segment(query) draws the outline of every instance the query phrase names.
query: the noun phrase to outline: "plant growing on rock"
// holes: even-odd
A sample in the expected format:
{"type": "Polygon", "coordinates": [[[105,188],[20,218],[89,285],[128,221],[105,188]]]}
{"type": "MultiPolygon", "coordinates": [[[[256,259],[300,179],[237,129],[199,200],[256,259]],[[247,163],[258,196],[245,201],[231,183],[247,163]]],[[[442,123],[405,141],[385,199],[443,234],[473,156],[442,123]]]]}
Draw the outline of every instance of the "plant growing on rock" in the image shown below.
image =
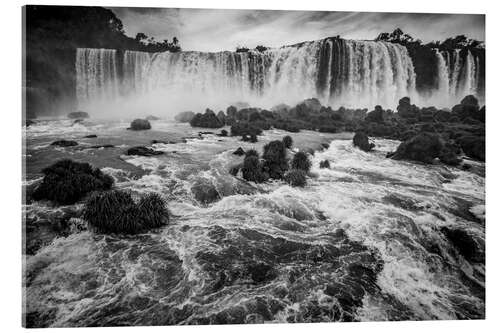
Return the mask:
{"type": "Polygon", "coordinates": [[[293,144],[293,138],[292,140],[291,136],[288,135],[284,137],[283,138],[282,140],[284,144],[287,149],[291,149],[291,148],[293,144]]]}
{"type": "Polygon", "coordinates": [[[309,172],[311,167],[311,163],[309,159],[307,154],[304,152],[297,152],[294,156],[291,162],[291,168],[305,171],[306,173],[309,172]]]}
{"type": "Polygon", "coordinates": [[[91,195],[84,206],[83,218],[88,222],[89,226],[99,232],[106,233],[112,233],[133,234],[145,231],[152,228],[156,228],[167,224],[169,220],[169,214],[164,200],[157,194],[149,194],[141,198],[138,204],[135,203],[130,193],[122,191],[116,190],[107,192],[97,192],[91,195]]]}
{"type": "Polygon", "coordinates": [[[41,184],[33,191],[33,200],[49,200],[62,205],[74,204],[92,191],[98,191],[109,190],[112,186],[114,181],[112,177],[103,173],[97,168],[92,167],[91,164],[75,162],[69,159],[61,160],[42,170],[44,177],[41,184]]]}
{"type": "Polygon", "coordinates": [[[280,140],[276,140],[270,142],[264,146],[263,159],[264,159],[263,168],[264,171],[269,174],[269,177],[273,179],[279,179],[283,178],[284,173],[288,170],[288,163],[285,145],[280,140]]]}
{"type": "Polygon", "coordinates": [[[149,121],[145,119],[136,119],[134,120],[133,120],[129,128],[128,129],[137,131],[138,130],[147,130],[151,129],[151,125],[149,121]]]}
{"type": "Polygon", "coordinates": [[[294,187],[303,187],[307,184],[306,177],[306,172],[302,170],[294,169],[292,169],[284,175],[284,180],[290,185],[294,187]]]}

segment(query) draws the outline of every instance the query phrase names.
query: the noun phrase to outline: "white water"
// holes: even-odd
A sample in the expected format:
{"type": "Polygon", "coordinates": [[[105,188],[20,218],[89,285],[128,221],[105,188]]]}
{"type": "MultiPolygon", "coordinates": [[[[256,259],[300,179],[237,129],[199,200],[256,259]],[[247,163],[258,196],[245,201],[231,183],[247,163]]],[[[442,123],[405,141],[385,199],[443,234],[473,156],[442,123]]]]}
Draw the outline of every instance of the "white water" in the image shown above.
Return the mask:
{"type": "Polygon", "coordinates": [[[123,76],[118,84],[116,77],[116,52],[100,49],[79,49],[77,53],[77,95],[79,107],[83,110],[99,113],[98,108],[106,108],[107,116],[114,111],[120,114],[140,111],[166,115],[184,110],[200,111],[207,107],[223,110],[232,103],[242,101],[258,106],[269,108],[280,103],[294,104],[306,98],[317,97],[325,104],[333,106],[364,107],[380,104],[394,108],[402,96],[415,97],[415,75],[412,62],[406,49],[399,45],[383,42],[343,40],[321,40],[266,51],[262,53],[253,51],[244,53],[226,52],[209,53],[201,52],[158,53],[154,54],[132,51],[126,51],[123,56],[123,76]],[[117,96],[123,97],[117,102],[117,96]],[[326,77],[319,81],[320,76],[326,77]]]}

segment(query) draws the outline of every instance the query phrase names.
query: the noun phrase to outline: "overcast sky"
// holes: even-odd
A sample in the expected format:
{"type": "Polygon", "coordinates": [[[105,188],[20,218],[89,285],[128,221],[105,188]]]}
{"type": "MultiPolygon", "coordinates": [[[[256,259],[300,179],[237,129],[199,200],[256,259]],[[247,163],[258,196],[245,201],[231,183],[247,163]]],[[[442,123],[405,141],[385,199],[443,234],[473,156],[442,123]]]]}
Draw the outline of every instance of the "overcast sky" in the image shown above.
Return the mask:
{"type": "Polygon", "coordinates": [[[134,37],[139,31],[153,37],[157,40],[170,39],[175,35],[179,40],[183,50],[213,51],[234,50],[236,46],[246,46],[252,48],[259,45],[274,47],[339,35],[349,39],[373,39],[381,32],[389,32],[398,27],[407,33],[426,42],[443,39],[461,34],[483,41],[485,32],[484,15],[440,14],[380,13],[358,12],[281,11],[257,10],[181,9],[141,8],[109,8],[122,20],[126,34],[134,37]]]}

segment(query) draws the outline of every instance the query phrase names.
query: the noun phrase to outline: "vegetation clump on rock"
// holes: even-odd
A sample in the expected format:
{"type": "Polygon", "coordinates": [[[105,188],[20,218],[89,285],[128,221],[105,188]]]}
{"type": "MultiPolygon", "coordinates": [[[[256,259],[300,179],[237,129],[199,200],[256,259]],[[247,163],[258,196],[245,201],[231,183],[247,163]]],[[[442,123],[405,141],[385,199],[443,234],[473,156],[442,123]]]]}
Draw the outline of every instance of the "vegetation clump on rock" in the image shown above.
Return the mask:
{"type": "Polygon", "coordinates": [[[151,125],[149,121],[145,119],[136,119],[132,121],[130,127],[127,129],[136,131],[141,130],[147,130],[151,129],[151,125]]]}
{"type": "Polygon", "coordinates": [[[206,113],[198,113],[190,120],[190,124],[192,127],[215,128],[220,128],[224,126],[224,125],[216,115],[213,111],[207,108],[205,112],[206,113]]]}
{"type": "Polygon", "coordinates": [[[321,168],[325,168],[329,169],[330,167],[330,162],[328,160],[324,160],[320,162],[319,167],[321,168]]]}
{"type": "Polygon", "coordinates": [[[305,171],[296,169],[293,169],[289,171],[284,175],[284,180],[290,185],[294,187],[303,187],[307,184],[306,177],[306,173],[305,171]]]}
{"type": "Polygon", "coordinates": [[[106,233],[111,233],[134,234],[142,232],[165,225],[169,222],[169,213],[165,201],[156,193],[147,194],[140,199],[138,203],[135,203],[130,193],[118,190],[106,192],[97,192],[91,195],[87,201],[84,208],[83,218],[87,221],[90,227],[99,232],[106,233]]]}
{"type": "Polygon", "coordinates": [[[284,144],[287,149],[291,149],[293,145],[293,138],[292,140],[291,136],[287,135],[288,136],[284,136],[282,140],[284,144]]]}
{"type": "Polygon", "coordinates": [[[309,172],[311,167],[311,163],[306,152],[297,152],[294,156],[291,162],[291,168],[294,169],[302,170],[307,173],[308,172],[309,172]]]}
{"type": "Polygon", "coordinates": [[[353,142],[354,146],[355,146],[366,152],[370,151],[374,148],[374,144],[369,142],[368,136],[363,132],[357,131],[353,138],[353,142]]]}
{"type": "Polygon", "coordinates": [[[61,160],[42,170],[44,177],[40,185],[34,191],[32,195],[34,200],[50,200],[57,204],[65,205],[74,204],[92,191],[100,191],[109,190],[112,186],[114,182],[113,178],[103,173],[97,168],[92,167],[91,164],[75,162],[69,159],[61,160]]]}
{"type": "Polygon", "coordinates": [[[288,169],[288,161],[285,146],[281,140],[276,140],[270,142],[264,146],[264,151],[262,156],[264,160],[263,166],[263,170],[268,174],[270,178],[275,179],[282,179],[285,173],[288,169]]]}

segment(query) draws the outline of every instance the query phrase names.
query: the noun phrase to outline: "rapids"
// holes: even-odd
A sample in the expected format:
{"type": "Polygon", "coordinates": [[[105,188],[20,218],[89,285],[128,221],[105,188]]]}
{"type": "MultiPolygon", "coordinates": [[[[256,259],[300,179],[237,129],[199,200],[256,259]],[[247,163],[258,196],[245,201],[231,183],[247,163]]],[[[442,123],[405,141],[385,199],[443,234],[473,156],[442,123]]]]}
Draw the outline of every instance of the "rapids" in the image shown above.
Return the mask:
{"type": "MultiPolygon", "coordinates": [[[[484,261],[466,260],[440,230],[445,227],[463,230],[473,238],[484,255],[485,173],[474,173],[440,165],[428,166],[385,158],[386,153],[395,149],[400,142],[375,139],[376,149],[368,154],[353,147],[350,133],[327,134],[305,131],[293,134],[276,130],[266,131],[256,144],[242,142],[235,138],[207,134],[198,139],[198,129],[161,120],[152,122],[153,130],[143,132],[126,131],[129,121],[87,121],[74,125],[64,120],[43,120],[23,130],[26,147],[26,190],[40,180],[40,170],[56,159],[65,157],[93,163],[115,178],[117,187],[135,193],[158,192],[167,200],[173,218],[170,224],[162,229],[135,236],[100,235],[89,231],[74,231],[46,242],[36,252],[24,254],[25,274],[24,287],[26,323],[36,327],[285,322],[458,319],[484,318],[484,261]],[[262,149],[264,143],[291,134],[298,149],[318,149],[313,158],[312,174],[305,189],[293,188],[278,181],[260,185],[247,183],[229,175],[228,168],[242,160],[231,153],[238,147],[262,149]],[[222,199],[207,206],[198,204],[189,188],[200,177],[215,185],[222,199]],[[125,148],[139,144],[149,146],[152,139],[170,140],[178,143],[151,145],[166,154],[152,157],[124,156],[125,148]],[[63,148],[50,147],[50,142],[62,137],[78,140],[79,146],[63,148]],[[319,169],[319,162],[327,158],[332,169],[319,169]],[[114,148],[91,149],[96,144],[116,144],[114,148]],[[320,149],[321,143],[329,143],[329,149],[320,149]],[[95,133],[98,138],[82,138],[95,133]]],[[[23,206],[27,224],[41,223],[59,209],[44,203],[28,203],[23,206]]],[[[478,169],[485,168],[483,163],[475,163],[478,169]]]]}

